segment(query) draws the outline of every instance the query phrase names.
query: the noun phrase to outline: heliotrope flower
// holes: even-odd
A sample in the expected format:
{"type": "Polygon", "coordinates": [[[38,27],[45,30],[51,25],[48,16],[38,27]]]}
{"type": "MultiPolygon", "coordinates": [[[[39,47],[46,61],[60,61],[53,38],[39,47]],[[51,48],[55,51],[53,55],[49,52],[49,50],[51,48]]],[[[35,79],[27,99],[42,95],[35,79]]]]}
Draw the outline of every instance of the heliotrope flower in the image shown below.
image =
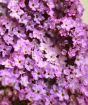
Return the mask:
{"type": "Polygon", "coordinates": [[[21,79],[20,83],[21,81],[21,85],[25,86],[26,88],[28,86],[29,82],[28,81],[28,77],[26,76],[22,76],[21,79]]]}
{"type": "Polygon", "coordinates": [[[29,6],[32,10],[36,11],[37,8],[39,8],[39,0],[30,0],[29,2],[29,6]]]}
{"type": "Polygon", "coordinates": [[[79,0],[0,0],[0,105],[88,105],[88,53],[88,25],[82,22],[81,16],[82,16],[84,10],[79,0]]]}
{"type": "Polygon", "coordinates": [[[19,55],[17,55],[13,58],[14,60],[14,66],[16,66],[21,69],[24,67],[24,63],[25,59],[24,56],[17,54],[19,55]]]}

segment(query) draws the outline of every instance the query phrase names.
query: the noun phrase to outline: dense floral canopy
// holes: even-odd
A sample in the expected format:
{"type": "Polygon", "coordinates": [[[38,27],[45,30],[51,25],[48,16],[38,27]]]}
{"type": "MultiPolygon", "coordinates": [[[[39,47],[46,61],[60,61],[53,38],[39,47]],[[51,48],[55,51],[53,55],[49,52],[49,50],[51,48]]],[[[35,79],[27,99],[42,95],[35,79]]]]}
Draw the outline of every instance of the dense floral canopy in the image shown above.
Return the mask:
{"type": "Polygon", "coordinates": [[[88,105],[88,25],[82,22],[81,18],[84,10],[79,0],[0,0],[0,105],[88,105]]]}

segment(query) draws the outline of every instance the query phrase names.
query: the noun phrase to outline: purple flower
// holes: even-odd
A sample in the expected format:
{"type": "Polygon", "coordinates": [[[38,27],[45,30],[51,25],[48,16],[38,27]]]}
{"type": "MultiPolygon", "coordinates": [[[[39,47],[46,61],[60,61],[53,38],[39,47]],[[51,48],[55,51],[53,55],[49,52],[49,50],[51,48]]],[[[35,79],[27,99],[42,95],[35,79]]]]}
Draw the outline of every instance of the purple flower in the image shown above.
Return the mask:
{"type": "Polygon", "coordinates": [[[41,69],[35,66],[34,71],[32,71],[32,75],[34,79],[34,80],[38,80],[39,78],[43,78],[44,77],[44,73],[43,69],[41,69]]]}
{"type": "Polygon", "coordinates": [[[12,48],[11,46],[7,46],[4,45],[0,46],[0,52],[2,53],[2,57],[4,57],[9,54],[12,48]]]}
{"type": "Polygon", "coordinates": [[[88,105],[88,53],[88,25],[82,22],[81,16],[82,16],[84,10],[79,0],[0,0],[0,84],[0,105],[24,104],[27,105],[76,105],[80,104],[84,105],[88,105]]]}
{"type": "Polygon", "coordinates": [[[29,6],[32,10],[36,11],[37,8],[38,10],[39,6],[39,0],[30,0],[29,2],[29,6]]]}
{"type": "Polygon", "coordinates": [[[73,29],[76,25],[75,21],[73,19],[69,18],[70,19],[66,18],[62,18],[64,19],[61,19],[62,24],[61,27],[62,28],[67,30],[68,32],[72,27],[73,29]]]}
{"type": "Polygon", "coordinates": [[[29,83],[28,80],[28,76],[21,76],[21,81],[20,82],[22,86],[23,84],[23,86],[27,87],[29,83]]]}
{"type": "Polygon", "coordinates": [[[21,69],[22,67],[23,69],[25,59],[24,56],[20,55],[16,55],[14,58],[14,65],[21,69]]]}

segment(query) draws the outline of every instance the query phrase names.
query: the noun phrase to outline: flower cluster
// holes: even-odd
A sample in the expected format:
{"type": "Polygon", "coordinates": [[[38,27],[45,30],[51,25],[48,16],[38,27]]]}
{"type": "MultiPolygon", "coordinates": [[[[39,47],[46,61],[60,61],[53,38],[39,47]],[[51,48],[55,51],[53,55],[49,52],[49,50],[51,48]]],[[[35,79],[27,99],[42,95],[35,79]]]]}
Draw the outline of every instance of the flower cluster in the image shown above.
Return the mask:
{"type": "Polygon", "coordinates": [[[0,0],[0,105],[88,105],[88,48],[88,25],[84,24],[81,19],[84,10],[79,0],[0,0]]]}

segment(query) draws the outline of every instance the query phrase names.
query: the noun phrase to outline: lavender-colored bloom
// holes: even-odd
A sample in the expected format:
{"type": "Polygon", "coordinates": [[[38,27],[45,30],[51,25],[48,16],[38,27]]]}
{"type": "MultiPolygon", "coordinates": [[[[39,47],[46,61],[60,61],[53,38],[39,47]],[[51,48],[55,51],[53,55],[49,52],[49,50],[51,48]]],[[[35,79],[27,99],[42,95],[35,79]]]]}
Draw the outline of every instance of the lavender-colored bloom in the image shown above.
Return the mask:
{"type": "Polygon", "coordinates": [[[36,11],[37,8],[39,8],[39,0],[30,0],[29,2],[29,6],[32,10],[36,11]]]}
{"type": "Polygon", "coordinates": [[[23,68],[25,59],[24,56],[20,55],[16,55],[14,58],[14,66],[16,66],[21,69],[23,68]]]}
{"type": "Polygon", "coordinates": [[[88,53],[88,25],[82,22],[81,16],[82,16],[84,10],[79,0],[0,0],[0,105],[28,105],[84,105],[88,105],[88,53]]]}
{"type": "Polygon", "coordinates": [[[29,82],[28,81],[28,77],[26,76],[22,76],[21,79],[20,83],[21,81],[21,85],[25,86],[26,88],[28,86],[29,82]]]}

